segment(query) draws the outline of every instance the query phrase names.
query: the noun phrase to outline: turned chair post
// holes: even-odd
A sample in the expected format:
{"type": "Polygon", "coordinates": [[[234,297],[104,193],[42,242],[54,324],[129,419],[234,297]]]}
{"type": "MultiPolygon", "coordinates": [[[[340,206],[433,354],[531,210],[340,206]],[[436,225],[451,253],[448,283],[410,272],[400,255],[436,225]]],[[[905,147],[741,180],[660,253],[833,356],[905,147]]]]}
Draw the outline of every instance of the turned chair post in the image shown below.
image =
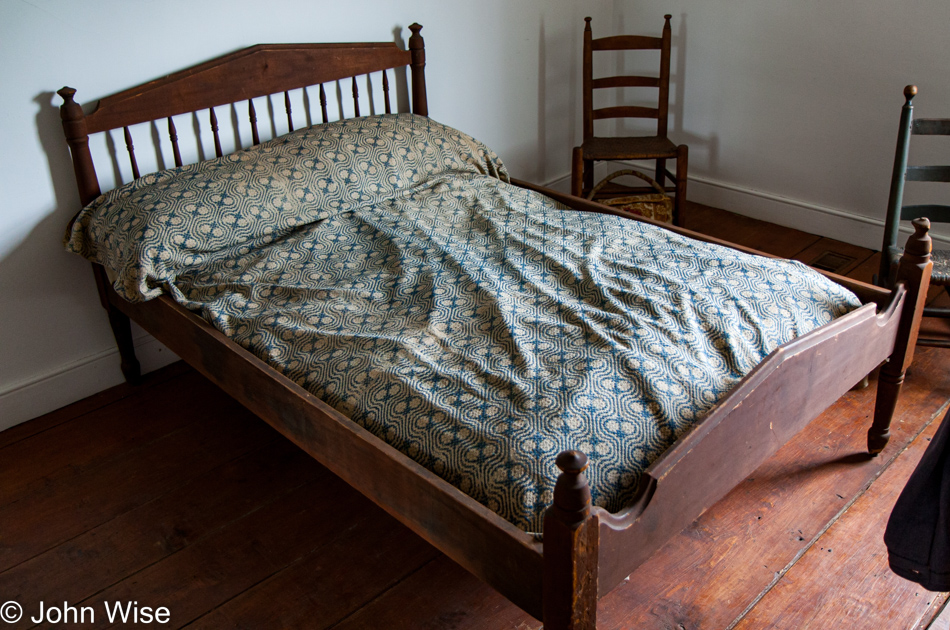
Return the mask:
{"type": "Polygon", "coordinates": [[[903,284],[907,292],[896,339],[894,351],[880,371],[872,425],[868,432],[868,451],[873,455],[880,453],[886,446],[890,437],[890,425],[907,369],[912,361],[920,324],[920,319],[926,300],[932,266],[931,257],[932,242],[929,234],[930,222],[925,218],[913,220],[915,233],[910,236],[899,264],[895,287],[903,284]]]}
{"type": "Polygon", "coordinates": [[[578,451],[563,451],[555,461],[561,472],[556,482],[552,504],[545,513],[543,537],[544,564],[543,619],[545,630],[595,630],[598,593],[597,568],[598,559],[599,521],[591,516],[591,491],[584,473],[588,464],[587,456],[578,451]]]}

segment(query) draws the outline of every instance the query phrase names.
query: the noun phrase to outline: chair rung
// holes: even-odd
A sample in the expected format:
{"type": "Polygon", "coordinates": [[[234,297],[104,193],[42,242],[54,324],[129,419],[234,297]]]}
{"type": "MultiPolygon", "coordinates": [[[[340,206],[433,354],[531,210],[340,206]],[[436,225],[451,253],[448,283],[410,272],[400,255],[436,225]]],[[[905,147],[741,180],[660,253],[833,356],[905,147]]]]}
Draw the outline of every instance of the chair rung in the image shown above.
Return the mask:
{"type": "Polygon", "coordinates": [[[915,135],[950,135],[950,119],[917,119],[913,121],[911,133],[915,135]]]}
{"type": "Polygon", "coordinates": [[[905,173],[905,181],[950,182],[950,166],[907,166],[905,173]]]}
{"type": "Polygon", "coordinates": [[[592,117],[596,120],[608,118],[659,118],[659,109],[653,108],[634,106],[619,106],[606,108],[596,109],[592,111],[592,117]]]}
{"type": "Polygon", "coordinates": [[[605,50],[642,50],[661,49],[663,42],[662,38],[643,36],[615,36],[596,39],[592,40],[591,44],[592,50],[596,51],[605,50]]]}
{"type": "Polygon", "coordinates": [[[900,212],[901,220],[906,221],[925,217],[929,219],[934,223],[950,223],[950,206],[933,204],[903,205],[900,212]]]}
{"type": "Polygon", "coordinates": [[[633,87],[653,87],[658,88],[661,80],[657,77],[631,76],[615,76],[613,77],[608,77],[593,79],[591,85],[592,89],[633,87]]]}

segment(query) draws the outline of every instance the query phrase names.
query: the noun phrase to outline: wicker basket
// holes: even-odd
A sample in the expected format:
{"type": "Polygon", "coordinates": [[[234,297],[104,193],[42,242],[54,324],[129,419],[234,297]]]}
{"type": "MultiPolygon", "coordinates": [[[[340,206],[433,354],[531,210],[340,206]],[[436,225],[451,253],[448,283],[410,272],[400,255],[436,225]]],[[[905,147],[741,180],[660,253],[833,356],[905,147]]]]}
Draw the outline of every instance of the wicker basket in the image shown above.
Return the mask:
{"type": "Polygon", "coordinates": [[[673,211],[673,200],[667,195],[662,187],[652,178],[636,170],[629,169],[615,172],[609,175],[602,180],[592,189],[586,198],[593,200],[594,196],[609,182],[619,177],[629,175],[637,177],[645,181],[657,191],[657,193],[644,193],[632,195],[621,195],[596,200],[600,203],[625,210],[641,216],[668,223],[672,223],[673,211]]]}

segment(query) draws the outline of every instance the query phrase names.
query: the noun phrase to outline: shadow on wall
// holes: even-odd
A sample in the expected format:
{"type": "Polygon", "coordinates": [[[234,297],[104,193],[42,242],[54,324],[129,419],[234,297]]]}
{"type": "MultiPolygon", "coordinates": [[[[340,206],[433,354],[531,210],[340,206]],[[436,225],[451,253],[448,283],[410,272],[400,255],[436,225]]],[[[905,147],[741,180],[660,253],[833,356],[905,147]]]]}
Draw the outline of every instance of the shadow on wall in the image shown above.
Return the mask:
{"type": "Polygon", "coordinates": [[[705,167],[699,169],[708,174],[716,173],[718,169],[719,147],[719,139],[717,134],[713,133],[707,136],[686,132],[684,122],[684,106],[686,98],[685,84],[688,41],[687,34],[687,13],[681,13],[678,27],[672,41],[672,46],[676,53],[676,60],[675,69],[671,69],[671,79],[674,83],[674,87],[671,91],[672,103],[670,109],[673,117],[672,136],[676,142],[688,145],[690,150],[689,159],[691,174],[705,155],[705,167]]]}
{"type": "MultiPolygon", "coordinates": [[[[678,21],[674,26],[671,49],[676,62],[670,70],[670,122],[669,137],[678,144],[689,145],[689,171],[691,175],[696,172],[714,173],[718,170],[719,154],[719,139],[717,134],[702,135],[689,132],[685,123],[686,84],[688,53],[687,16],[685,12],[680,14],[678,21]]],[[[637,74],[657,76],[659,65],[658,56],[641,55],[637,57],[635,52],[626,54],[617,54],[614,65],[609,72],[618,76],[637,74]]],[[[656,88],[627,88],[613,91],[617,101],[611,105],[639,105],[647,107],[656,107],[656,88]]],[[[640,136],[656,134],[655,123],[644,119],[614,119],[614,134],[618,136],[640,136]]],[[[650,26],[663,23],[652,18],[642,20],[628,33],[594,33],[595,38],[624,34],[632,34],[658,37],[660,32],[650,26]]],[[[618,11],[613,18],[614,24],[625,24],[623,11],[618,11]]],[[[595,77],[599,76],[595,55],[595,77]]]]}
{"type": "MultiPolygon", "coordinates": [[[[71,402],[78,396],[52,387],[50,392],[33,391],[29,386],[49,378],[103,349],[112,338],[105,318],[100,315],[94,280],[86,263],[64,250],[63,240],[67,224],[80,207],[68,149],[61,130],[58,106],[59,97],[54,92],[41,92],[32,100],[39,106],[35,118],[37,134],[48,164],[54,204],[18,245],[0,260],[0,284],[3,288],[3,298],[0,302],[0,317],[6,332],[2,341],[2,356],[8,370],[0,384],[0,403],[4,417],[0,429],[71,402]]],[[[117,364],[114,378],[101,384],[100,390],[121,381],[117,364]]],[[[87,390],[79,397],[95,392],[87,390]]]]}
{"type": "MultiPolygon", "coordinates": [[[[122,381],[112,333],[98,300],[94,279],[87,262],[63,249],[63,240],[68,223],[81,207],[69,150],[63,134],[59,110],[62,100],[54,91],[44,91],[32,98],[37,106],[35,123],[38,140],[47,161],[53,205],[34,214],[42,218],[14,248],[0,258],[0,281],[4,298],[0,303],[0,321],[7,332],[0,340],[0,352],[7,367],[0,382],[0,429],[62,406],[122,381]]],[[[93,139],[103,147],[93,148],[102,186],[106,189],[132,178],[126,147],[120,133],[93,139]]],[[[172,166],[164,120],[134,128],[137,158],[143,174],[172,166]]],[[[192,115],[176,121],[179,132],[192,128],[197,139],[188,149],[185,162],[213,157],[209,119],[192,115]]],[[[260,115],[261,141],[285,132],[289,123],[282,94],[276,104],[264,96],[256,106],[260,115]]],[[[249,106],[220,108],[221,139],[228,143],[227,134],[233,133],[235,147],[251,144],[245,113],[249,106]]],[[[356,79],[362,115],[384,112],[381,86],[372,84],[369,77],[356,79]]],[[[136,327],[137,346],[148,349],[142,367],[147,371],[168,363],[175,356],[136,327]]],[[[356,107],[352,81],[341,85],[327,85],[331,120],[336,109],[350,113],[356,107]],[[333,93],[341,95],[334,102],[333,93]]],[[[395,111],[409,111],[410,95],[407,72],[389,71],[390,93],[395,111]]],[[[304,90],[300,102],[313,108],[294,107],[295,129],[323,120],[318,99],[304,90]]],[[[392,30],[397,47],[406,50],[402,26],[392,30]]],[[[90,95],[81,95],[80,102],[91,104],[90,95]]]]}

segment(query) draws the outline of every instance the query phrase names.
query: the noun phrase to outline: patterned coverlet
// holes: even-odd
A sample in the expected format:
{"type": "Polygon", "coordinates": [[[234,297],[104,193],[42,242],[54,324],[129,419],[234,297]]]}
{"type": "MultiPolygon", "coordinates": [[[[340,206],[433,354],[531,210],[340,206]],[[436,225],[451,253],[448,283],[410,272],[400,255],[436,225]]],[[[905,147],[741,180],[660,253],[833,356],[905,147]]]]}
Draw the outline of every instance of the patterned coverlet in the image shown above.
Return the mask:
{"type": "Polygon", "coordinates": [[[68,248],[116,272],[115,288],[127,299],[140,302],[166,292],[300,385],[522,529],[537,532],[552,495],[556,455],[564,449],[582,449],[590,458],[589,478],[595,503],[616,512],[633,499],[643,470],[704,415],[739,380],[776,347],[859,306],[856,296],[798,263],[766,259],[689,239],[640,222],[570,210],[539,194],[510,185],[496,154],[470,137],[423,117],[389,115],[349,120],[299,131],[234,155],[151,175],[104,195],[79,214],[66,238],[68,248]]]}

